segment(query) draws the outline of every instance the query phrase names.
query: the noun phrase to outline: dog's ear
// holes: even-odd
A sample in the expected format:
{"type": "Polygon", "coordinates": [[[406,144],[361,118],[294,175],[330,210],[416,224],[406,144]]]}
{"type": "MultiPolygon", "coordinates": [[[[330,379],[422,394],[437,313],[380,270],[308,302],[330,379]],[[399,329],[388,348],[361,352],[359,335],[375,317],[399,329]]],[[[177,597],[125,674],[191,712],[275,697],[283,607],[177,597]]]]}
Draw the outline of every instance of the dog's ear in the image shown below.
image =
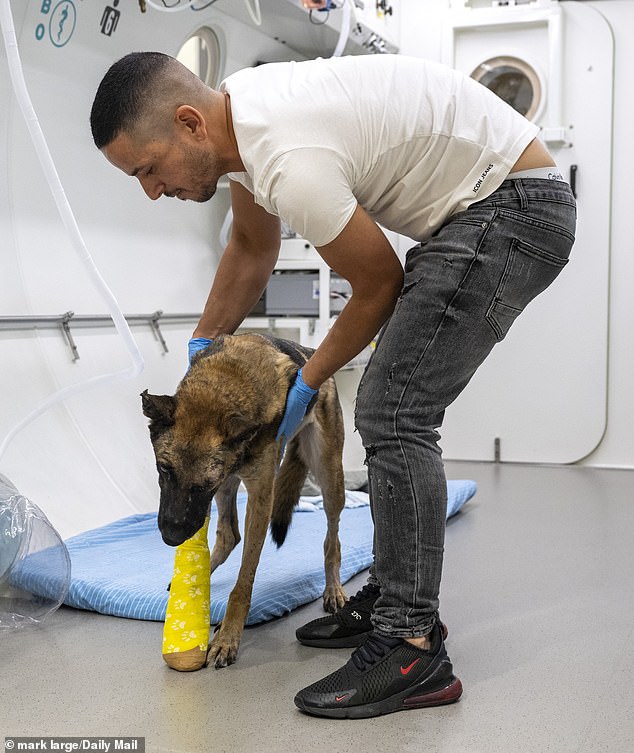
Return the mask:
{"type": "Polygon", "coordinates": [[[144,415],[151,420],[150,430],[153,436],[161,433],[174,424],[174,414],[176,406],[176,398],[166,395],[150,395],[146,389],[141,395],[142,399],[142,407],[144,415]]]}
{"type": "Polygon", "coordinates": [[[241,436],[257,429],[259,427],[249,418],[239,413],[234,413],[227,418],[227,429],[231,437],[241,436]]]}

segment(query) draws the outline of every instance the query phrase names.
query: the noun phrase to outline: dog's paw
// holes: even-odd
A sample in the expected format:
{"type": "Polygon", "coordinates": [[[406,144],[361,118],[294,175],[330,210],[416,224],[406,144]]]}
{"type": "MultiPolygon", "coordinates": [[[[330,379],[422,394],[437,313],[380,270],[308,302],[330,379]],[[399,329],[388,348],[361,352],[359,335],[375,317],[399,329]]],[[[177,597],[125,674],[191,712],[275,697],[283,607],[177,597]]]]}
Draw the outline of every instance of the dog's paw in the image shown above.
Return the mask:
{"type": "Polygon", "coordinates": [[[323,602],[324,610],[328,612],[333,613],[347,602],[347,595],[339,583],[335,585],[327,586],[323,595],[323,602]]]}
{"type": "Polygon", "coordinates": [[[231,636],[228,631],[224,631],[221,627],[216,634],[212,642],[209,654],[209,662],[213,662],[215,669],[223,668],[235,663],[240,641],[240,635],[231,636]]]}

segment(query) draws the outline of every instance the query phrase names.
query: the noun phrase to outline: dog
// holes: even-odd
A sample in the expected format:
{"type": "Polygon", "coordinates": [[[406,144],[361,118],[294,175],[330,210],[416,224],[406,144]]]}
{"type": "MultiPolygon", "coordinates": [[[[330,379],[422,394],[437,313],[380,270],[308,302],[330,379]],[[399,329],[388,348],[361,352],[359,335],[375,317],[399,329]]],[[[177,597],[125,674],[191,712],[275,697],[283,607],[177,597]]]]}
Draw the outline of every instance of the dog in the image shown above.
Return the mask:
{"type": "Polygon", "coordinates": [[[308,406],[307,414],[296,433],[289,438],[280,467],[281,448],[275,437],[284,414],[288,391],[298,371],[314,351],[292,342],[261,334],[243,334],[218,337],[209,347],[197,354],[174,396],[141,393],[144,416],[150,419],[149,430],[159,475],[160,499],[158,526],[166,545],[179,546],[202,527],[214,497],[219,511],[216,538],[211,555],[211,573],[224,562],[240,540],[236,503],[240,480],[245,484],[248,496],[241,567],[223,619],[210,646],[207,659],[219,669],[235,662],[251,599],[253,580],[268,527],[278,548],[283,544],[308,471],[312,472],[322,491],[328,527],[324,544],[325,574],[324,609],[333,612],[347,601],[340,580],[339,518],[345,499],[342,459],[344,434],[342,414],[333,377],[326,381],[308,406]]]}

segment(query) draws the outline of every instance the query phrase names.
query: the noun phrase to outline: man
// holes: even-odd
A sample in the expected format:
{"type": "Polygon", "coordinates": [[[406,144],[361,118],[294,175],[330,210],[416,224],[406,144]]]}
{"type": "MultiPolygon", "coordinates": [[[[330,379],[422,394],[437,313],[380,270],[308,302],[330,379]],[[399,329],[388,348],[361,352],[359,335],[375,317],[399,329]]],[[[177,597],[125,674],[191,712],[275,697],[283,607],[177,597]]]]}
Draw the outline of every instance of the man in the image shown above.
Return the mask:
{"type": "Polygon", "coordinates": [[[213,196],[219,176],[229,173],[234,220],[230,240],[221,260],[203,314],[190,343],[190,353],[238,327],[260,297],[280,251],[280,217],[314,246],[331,268],[352,283],[352,297],[291,388],[278,438],[290,438],[303,418],[307,403],[323,381],[360,352],[382,327],[378,345],[359,387],[356,420],[366,451],[372,512],[375,526],[375,559],[368,584],[339,613],[312,622],[296,631],[301,642],[326,647],[359,646],[341,669],[297,693],[295,704],[305,712],[323,716],[364,717],[456,701],[463,692],[444,647],[446,629],[438,616],[446,505],[446,482],[437,439],[444,412],[525,306],[553,281],[566,263],[573,243],[576,213],[573,196],[537,135],[539,129],[478,83],[444,66],[401,56],[371,56],[272,64],[235,73],[214,91],[174,60],[158,53],[135,53],[114,64],[102,81],[93,104],[91,123],[96,145],[113,165],[138,179],[150,199],[168,196],[204,202],[213,196]],[[419,241],[409,252],[404,271],[377,223],[419,241]]]}

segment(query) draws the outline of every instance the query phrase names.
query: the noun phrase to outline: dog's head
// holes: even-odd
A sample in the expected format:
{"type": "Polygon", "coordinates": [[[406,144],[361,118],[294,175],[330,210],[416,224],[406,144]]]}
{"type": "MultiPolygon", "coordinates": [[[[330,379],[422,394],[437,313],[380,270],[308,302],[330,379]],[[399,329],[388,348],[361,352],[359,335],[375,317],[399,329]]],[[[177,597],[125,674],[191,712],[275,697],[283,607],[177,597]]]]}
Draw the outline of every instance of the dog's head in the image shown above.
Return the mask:
{"type": "Polygon", "coordinates": [[[264,446],[273,442],[283,411],[290,377],[288,365],[270,345],[251,344],[240,337],[232,340],[220,353],[208,358],[197,358],[174,396],[142,394],[143,413],[150,419],[149,429],[159,476],[160,498],[158,525],[165,543],[176,547],[195,534],[203,525],[213,496],[226,479],[254,460],[264,446]],[[258,347],[257,356],[251,350],[258,347]]]}
{"type": "Polygon", "coordinates": [[[160,498],[158,525],[165,543],[175,547],[193,536],[203,525],[213,496],[224,481],[237,470],[245,455],[245,450],[259,429],[240,414],[225,416],[221,422],[209,411],[204,411],[205,421],[200,420],[201,416],[179,409],[178,397],[150,395],[146,390],[142,395],[143,412],[150,420],[149,428],[159,476],[160,498]],[[221,431],[217,430],[219,424],[223,425],[221,431]]]}

